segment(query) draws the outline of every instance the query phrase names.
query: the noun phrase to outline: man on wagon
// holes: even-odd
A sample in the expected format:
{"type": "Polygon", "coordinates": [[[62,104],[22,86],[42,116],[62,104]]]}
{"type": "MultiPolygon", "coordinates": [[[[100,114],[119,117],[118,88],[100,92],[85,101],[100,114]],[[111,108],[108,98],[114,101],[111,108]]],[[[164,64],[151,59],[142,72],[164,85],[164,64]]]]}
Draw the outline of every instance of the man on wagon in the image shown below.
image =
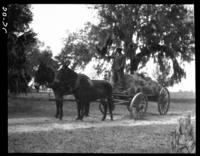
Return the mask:
{"type": "Polygon", "coordinates": [[[119,88],[121,90],[125,89],[124,88],[124,74],[125,62],[126,60],[125,55],[122,54],[122,50],[121,48],[117,48],[116,51],[112,67],[112,81],[113,79],[114,86],[118,85],[117,88],[119,88]]]}

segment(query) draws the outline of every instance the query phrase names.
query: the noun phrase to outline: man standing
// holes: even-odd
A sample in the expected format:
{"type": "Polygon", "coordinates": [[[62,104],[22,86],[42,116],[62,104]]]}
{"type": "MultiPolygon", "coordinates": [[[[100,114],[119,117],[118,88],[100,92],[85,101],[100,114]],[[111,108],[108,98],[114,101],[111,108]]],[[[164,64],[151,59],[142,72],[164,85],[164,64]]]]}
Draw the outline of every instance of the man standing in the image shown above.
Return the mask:
{"type": "Polygon", "coordinates": [[[117,47],[115,56],[114,61],[112,67],[112,74],[113,72],[112,78],[115,86],[118,85],[117,88],[119,87],[120,90],[124,89],[124,70],[126,58],[125,57],[121,52],[123,50],[120,48],[118,48],[117,47]]]}

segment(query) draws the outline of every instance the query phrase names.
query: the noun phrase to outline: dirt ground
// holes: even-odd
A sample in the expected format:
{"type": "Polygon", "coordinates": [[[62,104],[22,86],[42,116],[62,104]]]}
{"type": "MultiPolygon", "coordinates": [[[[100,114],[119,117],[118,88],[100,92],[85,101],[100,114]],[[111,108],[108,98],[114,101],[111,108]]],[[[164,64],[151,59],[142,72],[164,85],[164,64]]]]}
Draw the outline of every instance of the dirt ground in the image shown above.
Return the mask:
{"type": "Polygon", "coordinates": [[[193,123],[196,121],[195,109],[195,100],[180,99],[172,100],[169,112],[164,116],[159,115],[157,108],[157,104],[154,102],[149,102],[147,113],[145,115],[141,120],[132,120],[126,106],[118,105],[115,107],[114,114],[114,121],[110,121],[110,117],[108,114],[106,121],[101,121],[102,115],[99,110],[97,102],[92,103],[90,109],[90,116],[81,121],[76,121],[76,106],[74,102],[64,102],[64,117],[62,121],[54,118],[55,110],[55,102],[51,101],[48,101],[48,98],[42,96],[39,98],[30,97],[12,98],[8,98],[8,152],[11,153],[15,152],[30,153],[34,152],[55,153],[133,153],[170,153],[170,143],[171,133],[177,125],[177,122],[180,117],[187,114],[191,114],[193,123]]]}

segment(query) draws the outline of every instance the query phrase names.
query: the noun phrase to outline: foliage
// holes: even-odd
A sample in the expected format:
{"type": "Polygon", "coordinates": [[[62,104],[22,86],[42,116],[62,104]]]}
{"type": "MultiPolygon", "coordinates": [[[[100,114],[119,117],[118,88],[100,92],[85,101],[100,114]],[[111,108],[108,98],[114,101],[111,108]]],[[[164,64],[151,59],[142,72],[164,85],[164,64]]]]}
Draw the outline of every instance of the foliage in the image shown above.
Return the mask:
{"type": "Polygon", "coordinates": [[[42,63],[50,67],[54,70],[58,69],[59,65],[58,65],[57,61],[53,60],[52,55],[53,57],[52,52],[48,46],[46,50],[45,48],[45,50],[41,52],[41,56],[39,58],[39,63],[41,64],[42,63]]]}
{"type": "Polygon", "coordinates": [[[65,39],[65,43],[64,47],[59,55],[55,57],[60,63],[60,64],[64,64],[63,65],[69,62],[71,63],[71,67],[73,70],[79,67],[80,68],[84,69],[84,68],[88,62],[89,63],[94,55],[94,54],[91,48],[90,49],[90,44],[87,42],[89,41],[85,31],[87,31],[86,28],[85,30],[81,30],[80,32],[69,34],[69,36],[65,39]]]}
{"type": "Polygon", "coordinates": [[[42,63],[39,61],[43,59],[41,59],[43,51],[39,50],[41,49],[39,48],[45,44],[43,43],[38,40],[37,39],[37,44],[34,46],[28,51],[27,50],[26,57],[26,67],[28,74],[32,77],[36,76],[35,75],[36,70],[37,70],[40,63],[42,63]]]}
{"type": "Polygon", "coordinates": [[[40,50],[41,44],[43,47],[43,43],[38,40],[36,46],[31,49],[26,55],[26,59],[27,59],[26,63],[27,71],[32,77],[34,77],[36,72],[38,69],[40,64],[42,63],[50,67],[55,70],[58,68],[58,63],[54,60],[52,58],[53,54],[52,56],[52,52],[50,48],[51,47],[46,47],[46,49],[42,50],[40,50]]]}
{"type": "Polygon", "coordinates": [[[139,67],[144,67],[151,57],[159,67],[160,72],[163,74],[168,69],[172,70],[172,73],[170,77],[171,82],[166,85],[172,85],[181,81],[181,78],[185,77],[185,72],[180,65],[183,62],[190,62],[195,54],[194,45],[194,15],[182,5],[172,4],[168,5],[134,4],[97,4],[94,8],[98,10],[100,21],[99,25],[90,25],[89,39],[92,40],[93,47],[96,47],[96,53],[105,58],[114,52],[112,50],[118,46],[123,46],[126,57],[130,60],[129,68],[126,68],[133,74],[139,67]],[[170,62],[169,61],[173,62],[165,66],[166,62],[170,62]]]}
{"type": "Polygon", "coordinates": [[[164,87],[172,85],[170,84],[173,83],[171,78],[170,77],[172,73],[170,73],[170,68],[169,61],[168,63],[165,59],[163,63],[162,63],[164,66],[165,69],[162,73],[159,67],[159,66],[158,64],[153,72],[153,76],[157,81],[158,83],[164,87]]]}
{"type": "Polygon", "coordinates": [[[53,69],[43,62],[40,63],[42,64],[40,64],[38,69],[35,75],[35,82],[39,84],[39,86],[42,85],[47,85],[47,83],[51,83],[54,79],[55,73],[53,69]]]}
{"type": "Polygon", "coordinates": [[[7,7],[8,7],[8,28],[7,26],[8,33],[7,41],[8,61],[8,86],[11,92],[19,93],[23,91],[24,90],[22,86],[27,86],[28,82],[29,80],[30,82],[30,77],[28,73],[27,74],[26,63],[26,52],[32,48],[36,43],[36,39],[35,38],[36,34],[30,29],[29,28],[29,24],[32,20],[32,13],[30,10],[30,5],[9,4],[7,7]]]}
{"type": "Polygon", "coordinates": [[[35,69],[35,82],[39,84],[39,86],[42,85],[46,85],[54,80],[55,72],[58,68],[59,67],[58,62],[52,59],[52,52],[48,46],[47,49],[46,49],[39,54],[38,61],[39,65],[38,63],[38,69],[35,69]]]}

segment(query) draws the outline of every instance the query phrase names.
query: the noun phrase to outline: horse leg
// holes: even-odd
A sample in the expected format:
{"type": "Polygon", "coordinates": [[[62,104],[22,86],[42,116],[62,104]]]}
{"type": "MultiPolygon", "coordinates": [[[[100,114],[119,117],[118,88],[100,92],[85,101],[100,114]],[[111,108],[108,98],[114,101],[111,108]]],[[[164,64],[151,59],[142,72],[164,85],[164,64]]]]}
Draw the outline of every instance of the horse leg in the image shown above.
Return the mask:
{"type": "Polygon", "coordinates": [[[85,108],[85,116],[88,117],[89,116],[89,112],[90,102],[87,102],[84,108],[85,108]]]}
{"type": "Polygon", "coordinates": [[[79,120],[80,118],[80,101],[78,100],[76,100],[77,106],[77,116],[76,120],[79,120]]]}
{"type": "Polygon", "coordinates": [[[84,116],[86,111],[85,112],[86,108],[85,110],[87,104],[89,103],[85,101],[82,101],[80,104],[80,119],[82,120],[84,116]]]}
{"type": "Polygon", "coordinates": [[[104,107],[105,112],[104,110],[104,114],[102,118],[102,121],[104,121],[106,117],[107,111],[107,105],[105,101],[106,100],[101,100],[102,103],[104,107]]]}
{"type": "Polygon", "coordinates": [[[112,98],[108,98],[107,101],[108,99],[108,103],[107,103],[109,107],[109,111],[111,120],[113,120],[113,115],[112,111],[113,107],[112,109],[113,105],[113,101],[112,98]]]}
{"type": "Polygon", "coordinates": [[[63,109],[62,111],[63,103],[63,95],[56,93],[55,94],[56,102],[57,112],[55,116],[56,117],[57,117],[61,120],[62,120],[63,114],[63,109]]]}
{"type": "Polygon", "coordinates": [[[59,119],[62,120],[63,114],[63,101],[62,98],[59,102],[59,107],[60,113],[59,116],[60,114],[59,119]]]}
{"type": "Polygon", "coordinates": [[[56,100],[56,111],[55,118],[58,118],[59,112],[59,102],[60,101],[56,100]]]}
{"type": "Polygon", "coordinates": [[[56,92],[54,92],[56,103],[56,112],[55,117],[58,118],[60,114],[60,107],[59,109],[60,101],[60,95],[56,92]]]}

